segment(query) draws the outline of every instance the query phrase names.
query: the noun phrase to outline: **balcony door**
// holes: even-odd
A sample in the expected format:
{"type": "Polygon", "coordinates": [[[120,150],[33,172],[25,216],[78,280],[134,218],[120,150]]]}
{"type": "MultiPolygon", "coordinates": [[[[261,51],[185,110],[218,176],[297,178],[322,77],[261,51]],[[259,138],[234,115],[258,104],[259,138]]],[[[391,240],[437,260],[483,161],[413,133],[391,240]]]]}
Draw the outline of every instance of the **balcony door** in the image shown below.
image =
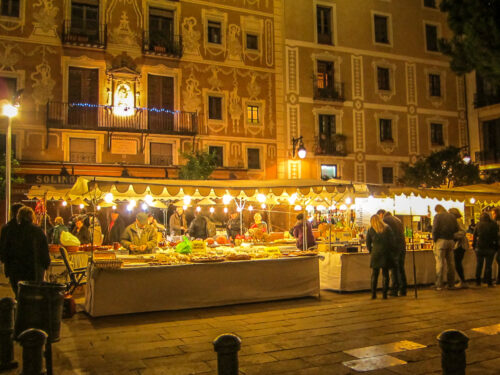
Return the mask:
{"type": "Polygon", "coordinates": [[[166,53],[173,47],[174,33],[174,14],[172,11],[161,9],[151,8],[149,15],[149,34],[150,48],[164,48],[166,53]]]}
{"type": "Polygon", "coordinates": [[[99,89],[98,85],[99,79],[98,69],[91,69],[70,67],[68,81],[68,125],[72,128],[88,128],[92,129],[98,127],[98,117],[99,109],[97,106],[99,102],[99,89]]]}
{"type": "Polygon", "coordinates": [[[172,111],[174,110],[174,81],[173,77],[160,76],[154,75],[148,75],[148,124],[149,130],[161,133],[169,133],[174,131],[174,113],[165,112],[165,110],[172,111]]]}
{"type": "Polygon", "coordinates": [[[72,1],[71,6],[71,34],[80,39],[79,42],[95,42],[99,41],[99,2],[96,0],[81,0],[79,1],[72,1]]]}
{"type": "Polygon", "coordinates": [[[330,61],[317,61],[317,82],[318,96],[321,98],[325,98],[334,97],[334,63],[330,61]]]}
{"type": "Polygon", "coordinates": [[[500,119],[494,119],[496,120],[487,121],[482,124],[483,138],[483,160],[488,163],[496,163],[500,162],[500,119]]]}
{"type": "Polygon", "coordinates": [[[335,140],[336,128],[336,121],[335,115],[319,115],[319,143],[320,149],[322,154],[334,154],[336,150],[335,140]]]}

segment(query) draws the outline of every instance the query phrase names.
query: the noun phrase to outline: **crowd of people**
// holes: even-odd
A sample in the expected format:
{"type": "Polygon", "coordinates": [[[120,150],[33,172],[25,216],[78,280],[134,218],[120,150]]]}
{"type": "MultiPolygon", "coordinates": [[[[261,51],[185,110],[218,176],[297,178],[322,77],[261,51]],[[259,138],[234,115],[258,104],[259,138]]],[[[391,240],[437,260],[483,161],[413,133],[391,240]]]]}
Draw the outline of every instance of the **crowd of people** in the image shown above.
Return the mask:
{"type": "MultiPolygon", "coordinates": [[[[492,275],[492,268],[495,257],[500,269],[500,207],[486,209],[481,215],[478,223],[466,229],[460,211],[455,208],[446,209],[441,205],[436,205],[435,210],[436,214],[433,221],[432,230],[436,268],[436,279],[435,288],[439,291],[445,287],[449,289],[467,288],[468,286],[464,272],[463,261],[465,253],[470,247],[466,232],[470,230],[473,236],[472,246],[476,256],[476,265],[475,282],[478,287],[484,282],[490,287],[494,287],[494,281],[492,275]],[[444,272],[445,266],[447,271],[446,276],[446,284],[444,272]]],[[[371,255],[369,264],[372,269],[371,284],[371,299],[377,298],[378,276],[382,273],[382,295],[385,300],[389,296],[405,296],[407,292],[407,283],[404,265],[406,253],[405,231],[402,222],[390,213],[380,209],[370,220],[370,227],[367,233],[366,244],[371,255]]],[[[500,270],[495,283],[500,284],[500,270]]]]}

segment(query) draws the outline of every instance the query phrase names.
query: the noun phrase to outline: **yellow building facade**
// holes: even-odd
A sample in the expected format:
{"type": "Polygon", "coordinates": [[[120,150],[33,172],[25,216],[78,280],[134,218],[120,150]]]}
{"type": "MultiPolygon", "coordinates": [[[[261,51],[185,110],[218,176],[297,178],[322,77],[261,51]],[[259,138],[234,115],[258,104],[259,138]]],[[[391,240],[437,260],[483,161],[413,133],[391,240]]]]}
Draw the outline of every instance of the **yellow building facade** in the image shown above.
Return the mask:
{"type": "Polygon", "coordinates": [[[0,92],[2,100],[10,100],[16,90],[23,89],[19,116],[13,122],[15,157],[21,161],[20,173],[43,175],[128,175],[138,177],[176,177],[183,160],[181,153],[196,149],[209,150],[217,155],[219,167],[213,176],[221,178],[277,178],[277,144],[278,122],[276,106],[283,99],[276,100],[277,80],[281,82],[281,46],[276,46],[276,13],[284,9],[281,0],[42,0],[2,0],[0,20],[0,92]]]}
{"type": "Polygon", "coordinates": [[[284,104],[283,108],[287,135],[284,159],[290,158],[281,164],[281,174],[290,178],[338,178],[362,182],[391,184],[396,182],[401,172],[399,163],[415,161],[417,157],[449,145],[462,146],[467,145],[466,108],[464,82],[449,69],[449,60],[437,51],[437,38],[451,36],[446,26],[446,16],[440,12],[436,1],[420,0],[298,0],[284,8],[285,70],[284,104]],[[294,158],[291,139],[301,137],[308,154],[305,159],[294,158]]]}

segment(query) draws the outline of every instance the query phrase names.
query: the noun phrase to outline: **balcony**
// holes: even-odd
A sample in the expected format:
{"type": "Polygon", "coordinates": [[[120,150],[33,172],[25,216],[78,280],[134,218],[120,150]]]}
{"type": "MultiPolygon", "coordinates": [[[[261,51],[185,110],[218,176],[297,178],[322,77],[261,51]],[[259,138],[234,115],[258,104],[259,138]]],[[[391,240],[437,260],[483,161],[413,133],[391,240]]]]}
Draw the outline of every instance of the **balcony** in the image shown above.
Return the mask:
{"type": "Polygon", "coordinates": [[[477,92],[474,96],[474,106],[475,108],[479,108],[488,106],[498,104],[500,103],[500,93],[493,93],[477,92]]]}
{"type": "Polygon", "coordinates": [[[47,106],[46,124],[47,128],[69,129],[76,130],[111,131],[180,135],[192,136],[198,133],[198,121],[196,113],[180,111],[170,111],[162,109],[152,108],[129,108],[89,104],[85,103],[71,103],[49,102],[47,106]]]}
{"type": "Polygon", "coordinates": [[[332,156],[347,156],[346,143],[346,137],[342,134],[335,134],[328,137],[320,135],[316,140],[315,155],[332,156]]]}
{"type": "Polygon", "coordinates": [[[344,95],[344,82],[335,82],[329,85],[324,85],[324,83],[315,78],[313,79],[314,99],[318,100],[337,101],[342,102],[345,100],[344,95]]]}
{"type": "Polygon", "coordinates": [[[182,57],[183,52],[182,43],[182,39],[181,35],[167,36],[158,34],[152,35],[146,30],[143,37],[143,53],[149,55],[154,55],[175,57],[179,58],[182,57]]]}
{"type": "Polygon", "coordinates": [[[475,153],[475,158],[476,162],[480,165],[499,164],[500,162],[500,149],[495,149],[491,150],[487,150],[478,152],[475,153]]]}
{"type": "Polygon", "coordinates": [[[100,24],[97,30],[79,29],[71,26],[71,21],[65,21],[63,24],[62,39],[62,43],[66,45],[70,45],[74,46],[92,48],[102,49],[106,48],[107,42],[107,24],[100,24]]]}

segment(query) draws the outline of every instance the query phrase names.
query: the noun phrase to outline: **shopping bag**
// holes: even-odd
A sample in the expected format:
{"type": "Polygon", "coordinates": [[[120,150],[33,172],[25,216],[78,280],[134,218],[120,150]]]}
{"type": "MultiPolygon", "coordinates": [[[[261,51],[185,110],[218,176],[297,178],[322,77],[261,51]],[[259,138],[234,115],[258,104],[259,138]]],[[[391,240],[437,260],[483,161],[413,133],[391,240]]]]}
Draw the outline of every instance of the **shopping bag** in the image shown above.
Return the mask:
{"type": "Polygon", "coordinates": [[[192,244],[190,240],[185,236],[184,236],[182,241],[176,246],[176,252],[180,253],[181,254],[190,254],[192,250],[192,244]]]}
{"type": "Polygon", "coordinates": [[[60,239],[60,243],[64,246],[80,246],[80,242],[79,239],[72,234],[68,232],[62,232],[61,235],[60,239]]]}

